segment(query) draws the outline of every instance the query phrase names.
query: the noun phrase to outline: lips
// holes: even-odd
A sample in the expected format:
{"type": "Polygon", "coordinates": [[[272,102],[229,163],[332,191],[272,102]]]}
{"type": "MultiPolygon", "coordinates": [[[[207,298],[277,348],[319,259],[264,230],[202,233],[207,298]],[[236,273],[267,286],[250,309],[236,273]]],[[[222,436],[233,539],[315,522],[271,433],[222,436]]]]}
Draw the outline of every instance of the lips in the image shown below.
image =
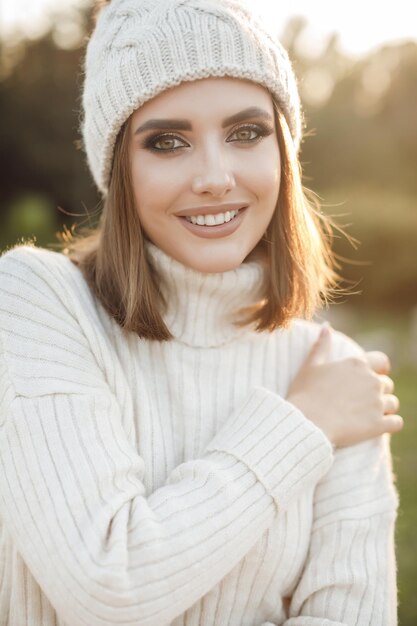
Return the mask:
{"type": "Polygon", "coordinates": [[[231,220],[220,225],[213,226],[209,226],[194,224],[187,220],[185,216],[178,216],[178,218],[184,227],[196,236],[204,238],[221,238],[232,234],[237,230],[244,219],[246,214],[246,207],[241,209],[236,216],[231,220]]]}

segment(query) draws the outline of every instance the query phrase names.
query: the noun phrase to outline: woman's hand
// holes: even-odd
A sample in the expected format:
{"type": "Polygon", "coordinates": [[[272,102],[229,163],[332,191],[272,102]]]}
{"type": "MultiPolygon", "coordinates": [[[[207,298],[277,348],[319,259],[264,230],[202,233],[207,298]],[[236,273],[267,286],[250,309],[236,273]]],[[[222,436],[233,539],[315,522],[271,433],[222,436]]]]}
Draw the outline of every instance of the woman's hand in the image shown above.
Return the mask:
{"type": "Polygon", "coordinates": [[[382,352],[369,352],[364,358],[354,357],[332,362],[329,361],[331,342],[331,329],[324,325],[318,339],[312,348],[306,360],[290,386],[287,399],[301,410],[305,416],[320,427],[335,447],[344,447],[386,433],[395,433],[403,428],[403,419],[395,414],[399,408],[399,400],[393,393],[394,385],[388,374],[390,367],[388,358],[382,352]]]}

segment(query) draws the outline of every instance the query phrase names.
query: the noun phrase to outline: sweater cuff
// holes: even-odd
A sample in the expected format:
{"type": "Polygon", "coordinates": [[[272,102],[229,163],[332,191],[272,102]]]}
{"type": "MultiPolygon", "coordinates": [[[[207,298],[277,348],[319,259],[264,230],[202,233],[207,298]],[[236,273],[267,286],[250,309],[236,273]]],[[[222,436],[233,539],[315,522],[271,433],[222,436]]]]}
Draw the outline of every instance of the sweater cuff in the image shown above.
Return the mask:
{"type": "Polygon", "coordinates": [[[244,463],[253,473],[273,499],[278,512],[285,509],[291,499],[304,489],[315,485],[331,466],[334,458],[331,442],[320,429],[307,419],[301,411],[278,395],[264,388],[255,388],[234,416],[223,425],[206,448],[207,452],[221,452],[229,454],[244,463]]]}

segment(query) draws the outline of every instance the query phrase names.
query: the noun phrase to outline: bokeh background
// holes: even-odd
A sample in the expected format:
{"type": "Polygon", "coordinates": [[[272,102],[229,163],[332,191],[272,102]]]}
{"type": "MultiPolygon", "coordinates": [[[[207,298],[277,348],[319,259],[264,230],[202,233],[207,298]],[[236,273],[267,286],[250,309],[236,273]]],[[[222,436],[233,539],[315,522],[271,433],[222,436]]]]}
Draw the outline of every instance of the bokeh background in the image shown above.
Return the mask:
{"type": "MultiPolygon", "coordinates": [[[[320,196],[323,208],[349,233],[354,245],[339,233],[334,246],[343,261],[342,273],[354,294],[344,298],[319,315],[359,341],[366,349],[383,349],[390,355],[405,428],[392,438],[394,466],[401,503],[396,531],[399,591],[399,621],[402,626],[417,625],[417,595],[414,588],[417,575],[417,501],[415,483],[417,472],[417,43],[417,28],[412,1],[399,0],[395,3],[292,1],[286,9],[274,0],[257,0],[256,9],[267,14],[290,54],[299,82],[308,130],[301,152],[305,185],[320,196]]],[[[82,55],[93,21],[92,0],[2,0],[0,12],[0,252],[31,237],[40,246],[53,248],[58,230],[96,224],[101,204],[79,148],[79,117],[82,55]]]]}

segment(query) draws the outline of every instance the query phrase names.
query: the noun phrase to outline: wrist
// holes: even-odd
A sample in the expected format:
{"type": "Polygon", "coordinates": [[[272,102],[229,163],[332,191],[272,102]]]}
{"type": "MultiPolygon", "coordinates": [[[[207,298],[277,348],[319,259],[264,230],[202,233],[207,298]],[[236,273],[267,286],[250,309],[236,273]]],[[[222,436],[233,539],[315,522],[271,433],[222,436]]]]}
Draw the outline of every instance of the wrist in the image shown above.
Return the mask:
{"type": "Polygon", "coordinates": [[[294,406],[325,435],[334,450],[336,448],[336,444],[333,431],[328,426],[323,423],[322,413],[319,409],[315,409],[314,404],[311,399],[301,392],[296,393],[290,393],[286,399],[290,403],[294,406]]]}

